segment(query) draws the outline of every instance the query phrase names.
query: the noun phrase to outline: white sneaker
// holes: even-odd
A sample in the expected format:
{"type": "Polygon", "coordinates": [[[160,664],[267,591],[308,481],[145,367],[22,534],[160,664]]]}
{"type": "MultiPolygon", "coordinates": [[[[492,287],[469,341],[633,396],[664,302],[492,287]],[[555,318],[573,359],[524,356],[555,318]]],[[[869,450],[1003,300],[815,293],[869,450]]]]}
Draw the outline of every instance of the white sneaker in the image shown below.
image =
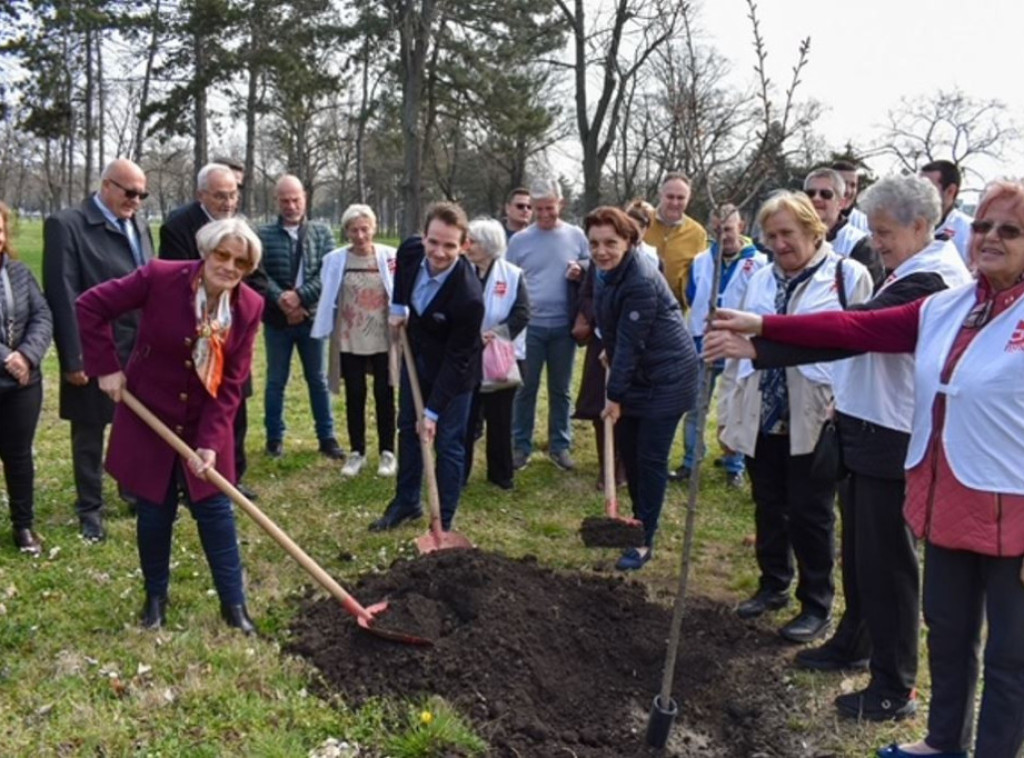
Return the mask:
{"type": "Polygon", "coordinates": [[[361,471],[365,465],[366,459],[364,455],[357,452],[351,452],[348,456],[346,461],[341,470],[342,477],[351,478],[357,476],[361,471]]]}
{"type": "Polygon", "coordinates": [[[377,473],[378,477],[391,477],[395,476],[397,467],[394,454],[390,451],[383,451],[380,457],[380,461],[377,473]]]}

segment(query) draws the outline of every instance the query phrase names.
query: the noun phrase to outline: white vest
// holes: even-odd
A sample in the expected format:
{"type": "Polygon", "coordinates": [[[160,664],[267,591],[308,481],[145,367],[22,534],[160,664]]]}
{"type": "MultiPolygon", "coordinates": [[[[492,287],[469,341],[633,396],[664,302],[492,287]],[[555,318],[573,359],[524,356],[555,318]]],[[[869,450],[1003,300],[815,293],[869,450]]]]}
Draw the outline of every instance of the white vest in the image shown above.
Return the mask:
{"type": "Polygon", "coordinates": [[[839,231],[831,242],[833,249],[836,253],[848,258],[854,247],[859,241],[868,235],[864,230],[854,226],[848,221],[839,231]]]}
{"type": "MultiPolygon", "coordinates": [[[[323,259],[321,269],[321,292],[311,334],[313,338],[327,338],[335,326],[337,299],[344,275],[349,248],[341,247],[326,255],[323,259]]],[[[374,252],[377,265],[389,299],[393,297],[393,279],[395,268],[396,249],[386,245],[374,244],[374,252]]]]}
{"type": "MultiPolygon", "coordinates": [[[[888,428],[907,433],[911,432],[914,407],[914,358],[909,354],[878,353],[871,352],[837,363],[833,372],[836,407],[841,412],[888,428]]],[[[876,296],[897,281],[915,273],[928,272],[938,274],[950,289],[971,282],[971,276],[951,242],[936,241],[904,261],[885,281],[876,296]]]]}
{"type": "MultiPolygon", "coordinates": [[[[491,330],[507,319],[516,300],[522,276],[522,270],[518,267],[502,258],[497,258],[492,262],[483,293],[485,310],[481,328],[482,332],[491,330]]],[[[515,350],[517,359],[524,360],[526,355],[525,342],[526,329],[523,329],[514,340],[515,350]]]]}
{"type": "MultiPolygon", "coordinates": [[[[715,260],[709,249],[699,254],[693,261],[690,274],[696,286],[693,302],[689,303],[689,310],[687,316],[687,328],[692,336],[698,337],[703,335],[709,311],[714,275],[715,260]]],[[[758,270],[767,264],[767,257],[757,250],[751,257],[741,259],[735,264],[737,268],[718,299],[718,306],[731,309],[739,309],[752,277],[758,270]]]]}
{"type": "Polygon", "coordinates": [[[944,220],[940,222],[936,228],[936,234],[945,234],[955,246],[965,264],[970,268],[970,251],[971,225],[973,218],[954,207],[944,220]]]}
{"type": "Polygon", "coordinates": [[[940,382],[941,372],[964,319],[976,302],[976,285],[969,284],[933,295],[922,306],[919,318],[919,331],[915,355],[915,385],[917,396],[912,434],[906,465],[909,470],[923,461],[932,430],[932,411],[937,392],[946,394],[945,422],[940,436],[944,452],[956,479],[969,488],[1008,494],[1024,495],[1024,392],[1024,297],[988,323],[973,340],[958,362],[947,385],[940,382]]]}
{"type": "MultiPolygon", "coordinates": [[[[870,274],[864,266],[856,261],[842,258],[829,249],[825,261],[802,287],[803,292],[793,298],[797,305],[787,314],[795,315],[837,310],[841,309],[836,290],[836,266],[842,260],[847,303],[857,302],[856,292],[858,284],[863,278],[870,279],[870,274]]],[[[742,310],[764,315],[776,315],[775,298],[777,287],[772,266],[764,266],[752,276],[742,310]]],[[[819,384],[832,385],[833,363],[823,362],[798,366],[798,370],[807,380],[819,384]]],[[[738,379],[742,380],[756,371],[750,360],[742,359],[738,366],[738,379]]]]}
{"type": "Polygon", "coordinates": [[[848,216],[848,225],[866,232],[869,231],[868,219],[866,214],[858,208],[854,208],[848,216]]]}

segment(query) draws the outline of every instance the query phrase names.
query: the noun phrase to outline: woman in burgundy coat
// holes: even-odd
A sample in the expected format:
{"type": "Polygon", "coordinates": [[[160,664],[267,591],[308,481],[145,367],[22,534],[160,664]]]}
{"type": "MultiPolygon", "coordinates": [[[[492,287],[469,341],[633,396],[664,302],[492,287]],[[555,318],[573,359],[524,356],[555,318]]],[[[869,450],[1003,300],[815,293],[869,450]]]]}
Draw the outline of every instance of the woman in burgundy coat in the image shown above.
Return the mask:
{"type": "Polygon", "coordinates": [[[172,532],[180,493],[184,495],[195,520],[227,623],[249,634],[256,630],[246,611],[240,558],[231,501],[206,480],[206,470],[215,468],[230,481],[235,481],[233,419],[241,401],[243,384],[250,371],[253,347],[264,300],[240,281],[260,264],[261,242],[243,220],[232,218],[211,222],[196,234],[202,260],[184,262],[154,260],[128,276],[93,287],[78,299],[77,308],[86,372],[99,377],[99,387],[117,402],[126,388],[198,453],[185,462],[126,406],[117,405],[105,466],[125,491],[137,496],[137,543],[147,594],[140,621],[148,629],[165,625],[172,532]],[[133,310],[140,310],[141,321],[134,349],[125,367],[119,363],[110,327],[115,318],[133,310]]]}

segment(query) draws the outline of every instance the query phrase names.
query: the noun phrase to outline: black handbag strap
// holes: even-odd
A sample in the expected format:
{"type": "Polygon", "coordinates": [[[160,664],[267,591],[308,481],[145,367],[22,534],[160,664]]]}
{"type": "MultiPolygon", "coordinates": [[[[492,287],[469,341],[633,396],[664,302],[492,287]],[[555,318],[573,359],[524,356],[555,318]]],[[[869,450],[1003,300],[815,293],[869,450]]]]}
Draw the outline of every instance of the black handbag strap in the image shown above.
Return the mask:
{"type": "Polygon", "coordinates": [[[835,278],[838,298],[842,310],[847,310],[847,297],[845,289],[843,261],[841,257],[836,266],[836,271],[835,278]]]}

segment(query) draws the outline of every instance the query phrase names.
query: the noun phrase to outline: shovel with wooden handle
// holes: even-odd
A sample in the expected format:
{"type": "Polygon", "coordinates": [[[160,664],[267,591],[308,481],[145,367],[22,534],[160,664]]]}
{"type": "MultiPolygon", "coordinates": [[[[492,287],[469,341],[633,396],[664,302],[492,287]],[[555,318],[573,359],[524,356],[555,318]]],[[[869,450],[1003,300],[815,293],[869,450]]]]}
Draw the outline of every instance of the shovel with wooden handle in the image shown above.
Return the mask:
{"type": "MultiPolygon", "coordinates": [[[[442,524],[439,493],[432,444],[419,435],[423,468],[427,483],[428,499],[431,520],[429,532],[415,540],[418,551],[422,554],[445,549],[474,548],[473,544],[464,536],[454,531],[445,531],[442,524]]],[[[406,329],[404,325],[399,328],[399,338],[412,392],[417,420],[424,417],[424,403],[414,358],[408,340],[406,329]]]]}
{"type": "MultiPolygon", "coordinates": [[[[406,644],[417,645],[433,645],[431,640],[400,631],[381,628],[375,623],[388,607],[386,600],[365,608],[344,589],[301,548],[255,505],[217,471],[211,468],[206,473],[206,478],[250,517],[355,618],[359,627],[376,636],[406,644]]],[[[183,458],[190,460],[196,457],[196,453],[125,388],[121,394],[124,403],[183,458]]]]}

